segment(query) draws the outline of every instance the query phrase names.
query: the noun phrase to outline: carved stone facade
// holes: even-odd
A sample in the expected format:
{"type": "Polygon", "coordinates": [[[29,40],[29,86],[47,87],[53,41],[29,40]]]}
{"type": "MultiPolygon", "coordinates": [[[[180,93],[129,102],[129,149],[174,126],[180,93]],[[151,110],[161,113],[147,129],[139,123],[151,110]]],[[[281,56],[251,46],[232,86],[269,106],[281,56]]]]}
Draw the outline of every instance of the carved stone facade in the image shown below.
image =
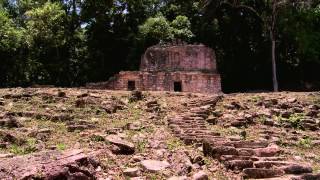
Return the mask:
{"type": "Polygon", "coordinates": [[[115,90],[136,90],[134,89],[145,91],[175,91],[184,92],[207,93],[217,93],[221,92],[221,83],[220,76],[217,72],[215,55],[213,50],[203,45],[175,45],[171,46],[154,46],[149,48],[142,57],[140,68],[140,71],[123,71],[116,75],[107,82],[96,84],[89,84],[88,87],[97,87],[115,90]]]}

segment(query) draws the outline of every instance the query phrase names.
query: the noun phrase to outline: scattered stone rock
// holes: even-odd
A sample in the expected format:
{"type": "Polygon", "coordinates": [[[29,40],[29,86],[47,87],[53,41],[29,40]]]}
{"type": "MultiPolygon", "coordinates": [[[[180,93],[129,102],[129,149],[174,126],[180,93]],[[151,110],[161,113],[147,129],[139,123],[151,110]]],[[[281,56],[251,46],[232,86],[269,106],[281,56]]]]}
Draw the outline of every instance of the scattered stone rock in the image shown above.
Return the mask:
{"type": "Polygon", "coordinates": [[[147,109],[146,111],[149,112],[159,112],[161,110],[160,105],[159,105],[157,100],[151,100],[146,103],[147,109]]]}
{"type": "Polygon", "coordinates": [[[206,172],[202,171],[198,171],[200,172],[195,173],[192,177],[193,180],[208,180],[209,178],[206,172]]]}
{"type": "Polygon", "coordinates": [[[197,155],[191,158],[191,163],[193,164],[197,164],[201,166],[205,165],[205,162],[203,157],[199,155],[197,155]]]}
{"type": "Polygon", "coordinates": [[[144,170],[146,170],[146,171],[155,173],[156,172],[161,171],[169,167],[170,165],[169,163],[165,161],[149,160],[143,160],[145,161],[141,161],[141,164],[144,170]]]}
{"type": "Polygon", "coordinates": [[[77,98],[82,98],[87,97],[91,94],[87,93],[83,93],[79,95],[78,94],[77,98]]]}
{"type": "Polygon", "coordinates": [[[85,154],[80,150],[71,150],[69,151],[62,152],[56,151],[48,151],[26,156],[19,156],[11,158],[2,159],[0,165],[0,179],[38,179],[40,174],[42,179],[95,179],[94,175],[96,167],[100,164],[91,157],[96,155],[96,152],[85,154]]]}
{"type": "Polygon", "coordinates": [[[87,121],[80,120],[78,121],[71,121],[66,123],[67,129],[70,132],[78,131],[82,131],[88,129],[92,129],[96,128],[96,125],[91,122],[87,121]]]}
{"type": "Polygon", "coordinates": [[[5,104],[5,103],[4,99],[0,98],[0,106],[4,106],[5,104]]]}
{"type": "Polygon", "coordinates": [[[7,146],[9,145],[9,143],[5,142],[0,142],[0,148],[4,149],[8,147],[7,146]]]}
{"type": "Polygon", "coordinates": [[[86,103],[85,99],[81,98],[79,99],[77,99],[75,103],[77,103],[74,105],[78,108],[84,108],[86,104],[86,103]]]}
{"type": "Polygon", "coordinates": [[[210,117],[206,119],[207,122],[212,125],[216,125],[218,121],[216,117],[210,117]]]}
{"type": "Polygon", "coordinates": [[[139,155],[136,155],[132,157],[132,161],[137,162],[142,162],[140,161],[144,160],[143,156],[139,155]]]}
{"type": "Polygon", "coordinates": [[[139,169],[137,168],[128,168],[124,170],[123,173],[125,176],[132,177],[138,177],[139,175],[139,169]]]}
{"type": "Polygon", "coordinates": [[[309,109],[312,110],[320,110],[320,105],[315,104],[313,105],[308,106],[309,109]]]}
{"type": "Polygon", "coordinates": [[[121,128],[111,128],[106,130],[106,134],[113,135],[115,135],[122,132],[124,130],[121,128]]]}
{"type": "Polygon", "coordinates": [[[311,116],[309,117],[317,118],[319,113],[319,111],[317,110],[311,110],[305,114],[307,115],[305,116],[311,116]]]}
{"type": "Polygon", "coordinates": [[[300,127],[305,130],[308,130],[315,131],[319,130],[319,126],[316,124],[312,123],[302,122],[301,124],[300,122],[300,127]]]}
{"type": "Polygon", "coordinates": [[[136,91],[132,91],[130,97],[129,98],[129,102],[135,102],[139,101],[143,99],[143,95],[141,91],[135,90],[136,91]]]}
{"type": "Polygon", "coordinates": [[[133,154],[135,151],[135,147],[133,143],[123,140],[118,136],[114,135],[110,135],[106,137],[105,140],[110,143],[117,146],[118,147],[117,149],[113,149],[113,153],[118,154],[133,154]]]}
{"type": "Polygon", "coordinates": [[[135,122],[133,123],[127,123],[124,128],[126,130],[131,130],[138,131],[142,129],[143,129],[143,127],[141,123],[139,122],[135,122]]]}
{"type": "Polygon", "coordinates": [[[287,99],[288,104],[289,103],[293,103],[297,102],[297,99],[295,98],[291,98],[287,99]]]}
{"type": "Polygon", "coordinates": [[[9,133],[4,131],[0,131],[0,140],[2,140],[4,142],[10,143],[23,144],[23,140],[21,140],[17,138],[13,135],[9,133]]]}
{"type": "Polygon", "coordinates": [[[231,126],[236,127],[246,127],[247,126],[247,122],[244,120],[238,119],[240,120],[236,120],[231,122],[231,126]]]}
{"type": "Polygon", "coordinates": [[[274,125],[274,121],[271,119],[267,118],[266,120],[265,118],[264,125],[270,126],[273,126],[274,125]]]}
{"type": "Polygon", "coordinates": [[[22,125],[18,122],[16,118],[12,116],[8,116],[10,117],[5,117],[2,119],[0,119],[0,127],[15,128],[21,127],[22,125]]]}
{"type": "Polygon", "coordinates": [[[171,177],[167,180],[187,180],[188,179],[187,176],[174,176],[172,177],[171,177]]]}
{"type": "Polygon", "coordinates": [[[282,112],[281,116],[284,118],[291,118],[289,117],[293,114],[291,110],[287,110],[287,111],[282,112]]]}
{"type": "Polygon", "coordinates": [[[278,155],[281,151],[279,147],[277,145],[273,144],[274,145],[270,145],[269,147],[264,148],[260,148],[254,149],[254,152],[256,156],[261,157],[272,157],[278,155]]]}
{"type": "Polygon", "coordinates": [[[0,159],[5,158],[10,158],[14,157],[14,154],[10,153],[8,154],[0,154],[0,159]]]}
{"type": "Polygon", "coordinates": [[[303,113],[304,111],[302,107],[295,107],[292,109],[294,113],[303,113]]]}
{"type": "Polygon", "coordinates": [[[62,97],[60,98],[66,97],[66,92],[62,91],[58,91],[58,97],[62,97]]]}

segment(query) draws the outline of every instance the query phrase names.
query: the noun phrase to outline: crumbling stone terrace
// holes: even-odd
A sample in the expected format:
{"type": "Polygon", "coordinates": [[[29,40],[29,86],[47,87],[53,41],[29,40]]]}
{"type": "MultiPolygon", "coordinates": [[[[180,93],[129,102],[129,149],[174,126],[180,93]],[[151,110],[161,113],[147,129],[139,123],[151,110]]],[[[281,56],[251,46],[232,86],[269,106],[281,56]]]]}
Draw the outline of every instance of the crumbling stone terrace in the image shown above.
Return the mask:
{"type": "Polygon", "coordinates": [[[179,45],[161,46],[159,45],[148,48],[142,58],[140,67],[140,71],[123,71],[111,78],[107,83],[88,84],[88,88],[98,88],[116,90],[131,90],[154,91],[173,91],[178,92],[211,93],[217,93],[221,92],[221,83],[220,76],[217,71],[215,54],[213,50],[203,45],[191,45],[177,44],[179,45]]]}

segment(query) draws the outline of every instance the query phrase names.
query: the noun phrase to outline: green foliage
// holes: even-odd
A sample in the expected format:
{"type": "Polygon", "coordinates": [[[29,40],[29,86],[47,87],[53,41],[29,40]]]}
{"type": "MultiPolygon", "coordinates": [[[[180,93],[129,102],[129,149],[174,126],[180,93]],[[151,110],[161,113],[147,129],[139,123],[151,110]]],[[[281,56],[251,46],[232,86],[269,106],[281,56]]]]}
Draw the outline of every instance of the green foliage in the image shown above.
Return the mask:
{"type": "Polygon", "coordinates": [[[178,16],[171,22],[168,21],[164,16],[160,14],[156,17],[147,19],[145,23],[141,26],[140,27],[140,33],[146,38],[150,38],[162,41],[168,41],[174,39],[179,39],[183,40],[188,41],[194,36],[190,29],[191,29],[191,23],[188,18],[189,17],[183,16],[178,16]]]}
{"type": "Polygon", "coordinates": [[[13,21],[5,11],[0,8],[0,51],[5,52],[5,51],[12,52],[13,52],[19,48],[22,42],[25,33],[24,29],[20,28],[15,25],[13,21]]]}
{"type": "Polygon", "coordinates": [[[173,32],[173,36],[178,39],[182,39],[187,41],[191,41],[190,40],[194,35],[191,31],[191,23],[188,18],[188,17],[179,15],[181,16],[177,16],[175,20],[173,20],[171,24],[173,32]]]}
{"type": "Polygon", "coordinates": [[[282,123],[286,122],[291,124],[292,127],[299,129],[300,127],[301,121],[304,117],[304,114],[298,113],[294,113],[296,114],[292,114],[289,118],[280,118],[280,122],[282,123]]]}
{"type": "Polygon", "coordinates": [[[36,43],[40,41],[48,43],[47,45],[51,45],[55,47],[61,46],[65,44],[66,40],[65,29],[64,24],[66,20],[66,13],[58,3],[47,2],[42,6],[31,10],[26,12],[27,20],[27,30],[31,37],[36,43]]]}
{"type": "Polygon", "coordinates": [[[143,153],[144,152],[146,147],[148,143],[148,141],[146,140],[141,140],[137,142],[137,147],[136,145],[138,152],[143,153]]]}
{"type": "Polygon", "coordinates": [[[93,135],[90,137],[92,141],[98,142],[102,142],[105,141],[105,138],[99,135],[93,135]]]}
{"type": "Polygon", "coordinates": [[[24,145],[19,145],[15,144],[11,145],[10,150],[11,153],[19,155],[23,155],[32,153],[36,151],[37,150],[36,143],[36,139],[30,138],[31,139],[27,139],[27,143],[24,145]]]}
{"type": "Polygon", "coordinates": [[[305,137],[307,138],[300,139],[298,143],[298,146],[302,148],[311,148],[312,146],[312,139],[311,141],[310,137],[305,137]]]}
{"type": "Polygon", "coordinates": [[[180,140],[176,138],[172,138],[168,139],[166,143],[169,150],[172,151],[176,150],[183,145],[183,142],[180,140]]]}
{"type": "Polygon", "coordinates": [[[60,143],[56,145],[57,149],[61,151],[65,150],[66,149],[66,145],[64,143],[60,143]]]}
{"type": "Polygon", "coordinates": [[[170,24],[167,20],[166,18],[161,15],[159,15],[156,17],[147,19],[147,20],[144,24],[140,26],[140,32],[143,36],[155,39],[158,39],[163,41],[172,39],[173,38],[172,29],[170,26],[170,24]]]}

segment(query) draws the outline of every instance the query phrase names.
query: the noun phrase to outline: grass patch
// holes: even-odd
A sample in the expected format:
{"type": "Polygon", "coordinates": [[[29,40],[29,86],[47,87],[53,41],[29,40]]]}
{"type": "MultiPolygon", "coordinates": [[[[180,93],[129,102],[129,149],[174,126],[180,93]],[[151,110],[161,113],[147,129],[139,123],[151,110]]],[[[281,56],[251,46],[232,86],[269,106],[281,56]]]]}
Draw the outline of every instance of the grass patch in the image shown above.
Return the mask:
{"type": "Polygon", "coordinates": [[[311,148],[312,146],[312,141],[310,137],[305,137],[307,138],[300,139],[297,145],[299,146],[297,147],[304,148],[311,148]]]}
{"type": "Polygon", "coordinates": [[[254,102],[256,103],[261,101],[264,100],[264,97],[260,96],[252,96],[250,100],[249,98],[249,101],[254,102]]]}
{"type": "Polygon", "coordinates": [[[287,123],[291,124],[292,127],[296,129],[301,129],[301,123],[302,119],[306,116],[304,114],[300,113],[294,113],[296,114],[292,114],[289,118],[277,117],[278,121],[282,124],[287,123]]]}
{"type": "Polygon", "coordinates": [[[171,138],[167,140],[166,143],[167,146],[170,151],[172,151],[176,150],[180,147],[183,146],[183,143],[180,139],[176,138],[171,138]]]}
{"type": "Polygon", "coordinates": [[[138,152],[142,153],[145,152],[146,147],[148,143],[148,141],[146,140],[140,140],[142,141],[138,141],[136,146],[138,151],[138,152]]]}
{"type": "Polygon", "coordinates": [[[56,146],[57,149],[61,151],[62,151],[66,149],[66,145],[63,143],[58,143],[56,146]]]}
{"type": "Polygon", "coordinates": [[[25,145],[22,145],[20,146],[16,144],[11,145],[10,150],[11,153],[18,155],[23,155],[32,153],[37,151],[36,144],[36,139],[32,138],[28,139],[27,140],[27,141],[25,145]]]}
{"type": "Polygon", "coordinates": [[[232,128],[226,128],[216,125],[212,126],[210,126],[213,131],[221,134],[221,136],[230,136],[239,135],[239,133],[243,130],[235,128],[231,127],[232,128]]]}
{"type": "Polygon", "coordinates": [[[99,135],[92,135],[90,138],[91,140],[97,142],[101,142],[105,141],[105,138],[99,135]]]}

